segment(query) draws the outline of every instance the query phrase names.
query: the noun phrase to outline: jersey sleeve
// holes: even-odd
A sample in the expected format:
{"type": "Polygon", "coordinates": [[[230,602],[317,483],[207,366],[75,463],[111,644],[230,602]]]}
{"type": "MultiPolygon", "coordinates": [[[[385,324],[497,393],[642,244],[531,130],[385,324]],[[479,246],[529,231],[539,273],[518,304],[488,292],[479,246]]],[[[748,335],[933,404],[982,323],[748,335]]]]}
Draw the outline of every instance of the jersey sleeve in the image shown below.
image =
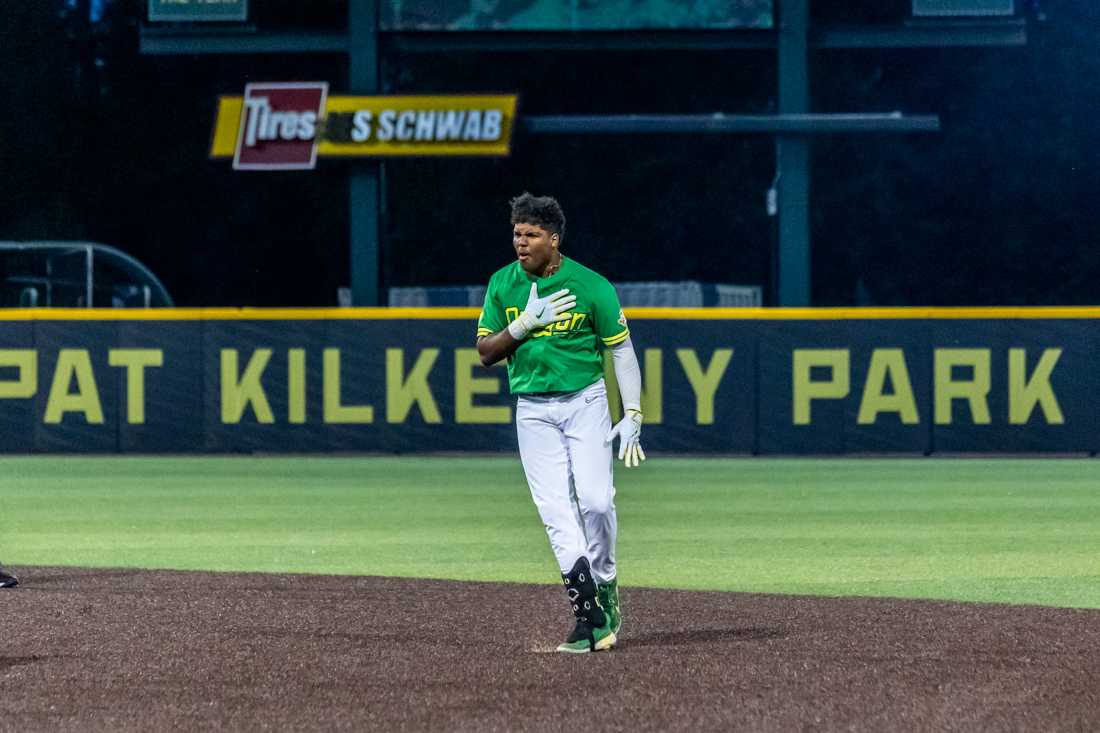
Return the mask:
{"type": "Polygon", "coordinates": [[[629,329],[616,292],[610,282],[603,280],[595,289],[593,295],[594,327],[601,344],[606,347],[613,347],[625,341],[629,335],[629,329]]]}
{"type": "Polygon", "coordinates": [[[478,319],[477,332],[477,338],[490,335],[504,329],[507,325],[504,321],[504,315],[498,299],[495,279],[491,279],[488,285],[482,309],[478,319]]]}

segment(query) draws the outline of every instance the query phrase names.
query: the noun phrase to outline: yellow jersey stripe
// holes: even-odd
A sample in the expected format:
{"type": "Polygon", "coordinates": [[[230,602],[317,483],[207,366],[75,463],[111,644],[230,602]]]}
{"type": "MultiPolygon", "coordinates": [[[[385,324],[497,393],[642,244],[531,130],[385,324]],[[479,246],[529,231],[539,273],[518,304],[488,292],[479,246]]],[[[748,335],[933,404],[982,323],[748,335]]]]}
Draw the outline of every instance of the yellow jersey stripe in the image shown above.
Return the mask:
{"type": "Polygon", "coordinates": [[[626,340],[629,335],[629,329],[610,337],[602,338],[604,344],[609,346],[616,345],[626,340]]]}

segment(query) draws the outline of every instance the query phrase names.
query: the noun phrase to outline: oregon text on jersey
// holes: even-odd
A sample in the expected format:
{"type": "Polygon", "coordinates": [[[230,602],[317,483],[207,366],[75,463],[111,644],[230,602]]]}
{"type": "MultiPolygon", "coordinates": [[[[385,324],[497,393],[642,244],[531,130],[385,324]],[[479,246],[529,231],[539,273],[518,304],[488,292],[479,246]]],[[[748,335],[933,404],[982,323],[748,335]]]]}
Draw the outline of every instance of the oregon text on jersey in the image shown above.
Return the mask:
{"type": "MultiPolygon", "coordinates": [[[[579,330],[587,318],[587,313],[574,312],[571,319],[554,323],[543,328],[534,330],[530,333],[530,337],[537,338],[579,330]]],[[[506,312],[507,323],[510,323],[519,317],[520,309],[516,307],[507,307],[506,312]]]]}

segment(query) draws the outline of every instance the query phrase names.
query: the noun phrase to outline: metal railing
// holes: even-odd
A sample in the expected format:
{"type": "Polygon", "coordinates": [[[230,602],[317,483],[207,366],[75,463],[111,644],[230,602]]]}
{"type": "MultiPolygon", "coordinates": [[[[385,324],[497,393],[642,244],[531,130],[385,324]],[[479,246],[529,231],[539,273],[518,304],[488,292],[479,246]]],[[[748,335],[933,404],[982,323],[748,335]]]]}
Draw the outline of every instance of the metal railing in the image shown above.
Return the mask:
{"type": "Polygon", "coordinates": [[[83,241],[0,241],[0,305],[8,307],[171,307],[175,304],[164,286],[154,273],[133,257],[114,247],[100,243],[83,241]]]}

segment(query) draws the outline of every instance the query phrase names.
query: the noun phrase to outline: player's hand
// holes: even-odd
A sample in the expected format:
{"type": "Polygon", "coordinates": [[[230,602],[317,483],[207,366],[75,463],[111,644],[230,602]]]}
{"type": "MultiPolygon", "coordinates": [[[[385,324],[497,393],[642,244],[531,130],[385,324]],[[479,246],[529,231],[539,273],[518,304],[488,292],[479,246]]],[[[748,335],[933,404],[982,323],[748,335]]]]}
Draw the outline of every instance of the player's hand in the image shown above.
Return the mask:
{"type": "Polygon", "coordinates": [[[530,319],[531,325],[529,329],[545,326],[558,321],[569,320],[570,316],[566,313],[576,305],[576,295],[570,295],[568,289],[561,289],[543,298],[539,298],[537,283],[532,283],[528,302],[520,318],[526,317],[530,319]]]}
{"type": "Polygon", "coordinates": [[[570,295],[568,289],[561,289],[543,298],[538,297],[538,283],[532,283],[529,298],[524,311],[508,327],[509,332],[518,340],[525,338],[529,332],[537,328],[545,326],[555,322],[568,320],[572,317],[567,312],[576,305],[576,295],[570,295]]]}
{"type": "Polygon", "coordinates": [[[640,436],[643,417],[640,411],[632,409],[628,409],[623,419],[618,422],[611,430],[606,437],[605,442],[610,444],[617,435],[620,440],[618,458],[624,461],[626,467],[638,466],[640,462],[645,460],[645,455],[640,445],[640,436]]]}

